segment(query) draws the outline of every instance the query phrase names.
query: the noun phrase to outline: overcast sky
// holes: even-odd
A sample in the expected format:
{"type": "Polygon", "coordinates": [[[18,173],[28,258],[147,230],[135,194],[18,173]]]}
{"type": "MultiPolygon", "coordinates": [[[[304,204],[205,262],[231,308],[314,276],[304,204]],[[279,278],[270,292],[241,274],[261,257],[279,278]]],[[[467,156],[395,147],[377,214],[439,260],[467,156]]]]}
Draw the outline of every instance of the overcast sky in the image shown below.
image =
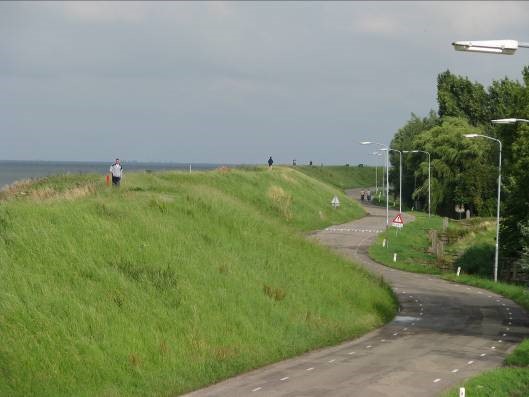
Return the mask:
{"type": "Polygon", "coordinates": [[[505,76],[520,80],[523,66],[529,64],[529,49],[521,49],[513,56],[460,53],[452,50],[452,40],[512,39],[529,42],[529,2],[229,2],[14,2],[0,2],[0,159],[51,160],[108,160],[118,156],[126,160],[231,163],[261,163],[271,155],[277,163],[306,162],[342,164],[374,163],[370,150],[356,142],[367,139],[387,143],[413,112],[423,117],[431,109],[436,110],[436,76],[446,69],[485,84],[505,76]]]}

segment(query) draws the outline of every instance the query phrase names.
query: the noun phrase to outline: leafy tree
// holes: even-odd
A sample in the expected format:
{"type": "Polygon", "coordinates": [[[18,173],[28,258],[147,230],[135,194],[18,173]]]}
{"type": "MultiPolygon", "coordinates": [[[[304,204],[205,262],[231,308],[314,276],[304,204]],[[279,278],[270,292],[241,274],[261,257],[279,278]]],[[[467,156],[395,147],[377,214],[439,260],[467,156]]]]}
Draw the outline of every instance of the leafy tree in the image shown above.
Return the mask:
{"type": "Polygon", "coordinates": [[[448,70],[439,74],[437,80],[439,112],[439,116],[466,117],[472,125],[476,125],[490,121],[490,112],[487,94],[483,86],[478,83],[473,83],[466,77],[457,76],[452,74],[448,70]]]}

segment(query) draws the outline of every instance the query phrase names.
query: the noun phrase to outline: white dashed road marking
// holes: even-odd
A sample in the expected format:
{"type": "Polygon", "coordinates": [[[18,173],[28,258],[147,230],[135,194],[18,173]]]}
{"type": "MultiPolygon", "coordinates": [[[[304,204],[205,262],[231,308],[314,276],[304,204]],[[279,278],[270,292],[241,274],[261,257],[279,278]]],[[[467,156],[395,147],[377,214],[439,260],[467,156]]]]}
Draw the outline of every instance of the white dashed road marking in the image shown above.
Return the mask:
{"type": "Polygon", "coordinates": [[[288,375],[287,377],[284,377],[280,379],[280,381],[284,381],[289,379],[288,375]]]}
{"type": "Polygon", "coordinates": [[[256,387],[258,388],[254,388],[252,391],[252,392],[256,392],[262,389],[262,387],[256,387]]]}
{"type": "Polygon", "coordinates": [[[309,367],[311,368],[307,368],[306,371],[310,371],[314,370],[314,367],[309,367]]]}
{"type": "Polygon", "coordinates": [[[441,380],[442,379],[438,378],[434,380],[433,379],[433,383],[437,383],[441,381],[441,380]]]}

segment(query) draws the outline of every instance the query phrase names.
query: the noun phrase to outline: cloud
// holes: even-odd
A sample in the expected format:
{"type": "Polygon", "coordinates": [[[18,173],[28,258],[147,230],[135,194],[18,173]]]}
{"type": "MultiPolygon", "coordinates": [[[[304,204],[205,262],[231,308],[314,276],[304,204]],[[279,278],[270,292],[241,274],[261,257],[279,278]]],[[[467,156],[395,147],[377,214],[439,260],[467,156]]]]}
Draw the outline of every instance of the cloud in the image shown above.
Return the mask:
{"type": "Polygon", "coordinates": [[[486,83],[493,78],[518,77],[525,55],[500,58],[456,53],[449,44],[456,39],[512,38],[526,40],[529,3],[515,2],[95,2],[0,2],[0,117],[11,133],[10,144],[0,148],[0,158],[27,152],[27,142],[35,142],[44,131],[48,135],[45,144],[32,146],[39,158],[65,158],[60,145],[67,140],[86,142],[75,157],[97,158],[102,136],[109,145],[117,145],[140,159],[146,146],[151,156],[166,160],[245,161],[260,160],[261,152],[273,150],[274,155],[325,161],[351,162],[351,156],[360,157],[364,154],[352,145],[356,133],[387,141],[413,111],[420,115],[435,107],[435,77],[446,68],[486,83]]]}
{"type": "Polygon", "coordinates": [[[146,18],[152,5],[141,2],[117,2],[95,1],[73,1],[71,2],[62,2],[63,12],[66,17],[86,22],[105,22],[107,23],[120,21],[133,22],[137,22],[146,18]]]}

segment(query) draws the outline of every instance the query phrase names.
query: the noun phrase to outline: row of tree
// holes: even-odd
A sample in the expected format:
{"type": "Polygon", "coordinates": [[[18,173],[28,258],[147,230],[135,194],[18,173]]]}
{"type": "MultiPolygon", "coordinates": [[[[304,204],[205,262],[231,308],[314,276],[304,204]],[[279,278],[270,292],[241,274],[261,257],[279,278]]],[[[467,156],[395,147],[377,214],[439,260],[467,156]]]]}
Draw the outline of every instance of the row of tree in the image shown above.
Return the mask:
{"type": "MultiPolygon", "coordinates": [[[[520,123],[505,125],[491,124],[492,119],[511,118],[529,119],[529,67],[525,67],[522,72],[523,81],[514,81],[507,78],[495,81],[488,87],[453,74],[448,71],[439,74],[437,81],[438,114],[432,111],[424,118],[412,114],[411,119],[395,134],[390,147],[400,150],[423,150],[431,153],[431,193],[431,212],[446,216],[455,216],[455,205],[462,205],[477,216],[496,216],[499,145],[489,139],[466,139],[463,134],[476,133],[497,138],[502,142],[502,221],[500,233],[501,249],[501,264],[504,270],[511,270],[516,267],[529,268],[529,124],[520,123]]],[[[428,157],[422,153],[403,154],[403,165],[402,200],[408,207],[412,206],[426,208],[428,203],[428,157]]],[[[391,162],[393,166],[390,176],[392,186],[398,186],[399,170],[399,156],[392,151],[391,162]]]]}

